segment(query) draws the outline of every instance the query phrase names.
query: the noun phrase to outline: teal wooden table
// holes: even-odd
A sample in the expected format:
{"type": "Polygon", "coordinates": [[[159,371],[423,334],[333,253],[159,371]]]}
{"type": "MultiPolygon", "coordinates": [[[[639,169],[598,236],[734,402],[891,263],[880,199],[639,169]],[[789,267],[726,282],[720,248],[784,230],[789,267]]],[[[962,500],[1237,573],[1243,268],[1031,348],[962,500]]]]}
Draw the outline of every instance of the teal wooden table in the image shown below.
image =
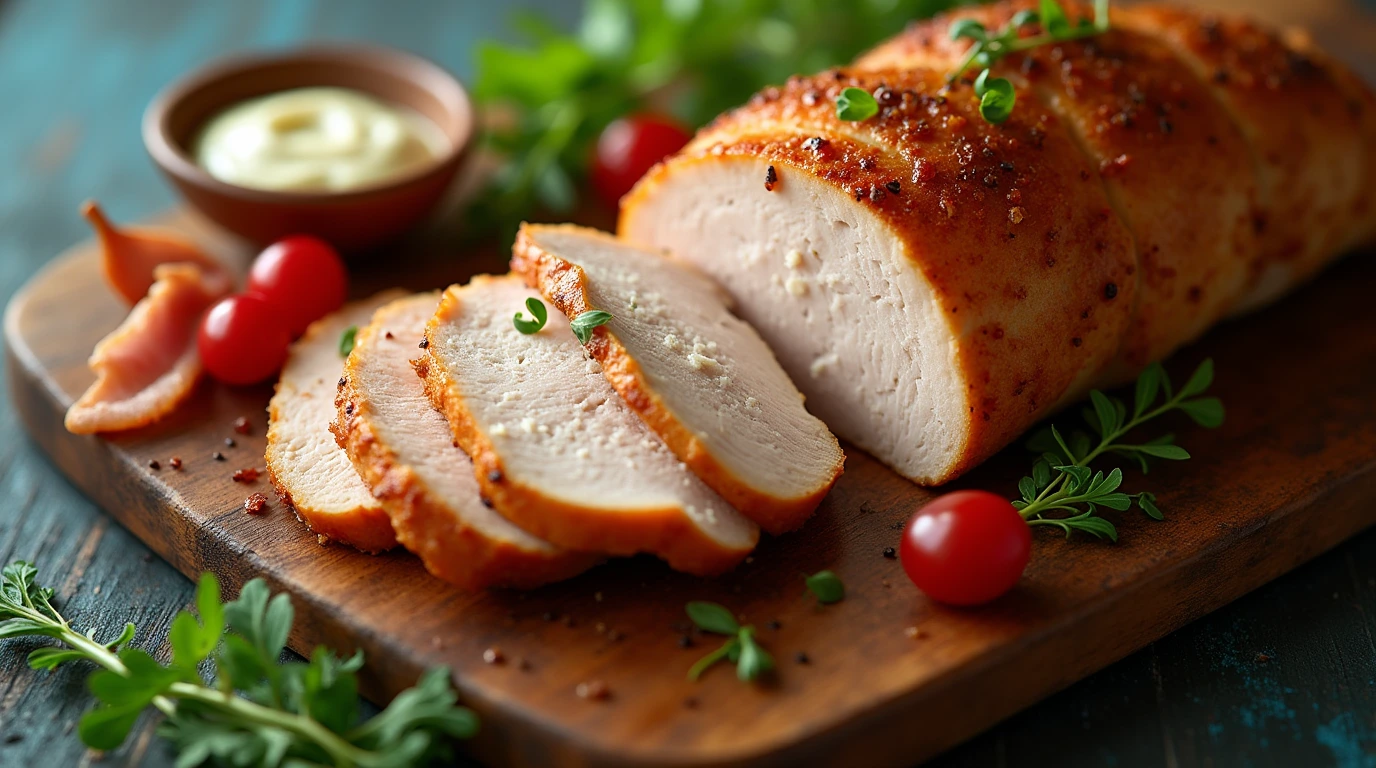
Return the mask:
{"type": "MultiPolygon", "coordinates": [[[[142,108],[162,85],[210,57],[248,47],[281,47],[309,39],[365,39],[418,52],[465,76],[471,75],[471,46],[482,37],[506,35],[505,20],[515,4],[461,0],[426,2],[207,2],[0,0],[0,298],[5,300],[48,259],[89,233],[75,212],[82,199],[98,198],[119,221],[149,216],[175,202],[142,151],[138,126],[142,108]]],[[[938,766],[1376,766],[1376,534],[1374,530],[1034,707],[935,761],[938,766]]],[[[191,601],[192,585],[71,487],[24,436],[10,402],[0,402],[0,559],[33,558],[72,616],[109,634],[130,619],[141,627],[141,637],[164,637],[172,615],[191,601]]],[[[102,757],[83,750],[73,728],[88,704],[82,668],[41,675],[26,668],[24,642],[0,645],[0,766],[171,765],[173,757],[154,737],[155,718],[145,718],[125,748],[102,757]]],[[[577,13],[576,3],[546,0],[540,4],[566,23],[577,13]]]]}

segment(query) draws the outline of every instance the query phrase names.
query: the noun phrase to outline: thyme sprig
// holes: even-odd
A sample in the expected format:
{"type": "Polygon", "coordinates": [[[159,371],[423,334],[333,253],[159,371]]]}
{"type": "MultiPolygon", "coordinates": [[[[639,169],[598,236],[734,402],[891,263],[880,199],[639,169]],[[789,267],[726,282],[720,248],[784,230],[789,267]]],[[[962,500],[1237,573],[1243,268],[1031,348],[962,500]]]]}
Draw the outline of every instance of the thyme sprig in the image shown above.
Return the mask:
{"type": "Polygon", "coordinates": [[[194,766],[209,762],[234,765],[275,766],[333,765],[366,768],[400,768],[449,758],[449,738],[467,738],[477,731],[474,713],[458,705],[446,668],[434,668],[425,673],[417,686],[402,692],[383,712],[360,724],[357,673],[364,661],[361,652],[345,660],[318,646],[308,662],[278,663],[295,615],[287,595],[272,597],[261,578],[246,583],[237,600],[221,604],[219,586],[213,574],[203,574],[196,591],[197,616],[182,610],[170,628],[171,663],[163,665],[146,652],[129,646],[137,631],[132,622],[112,641],[97,640],[94,631],[79,633],[52,604],[53,590],[39,585],[35,565],[18,560],[0,571],[0,639],[41,636],[58,640],[63,645],[38,647],[27,655],[31,668],[48,671],[68,662],[86,661],[99,667],[87,684],[99,703],[81,718],[77,734],[93,749],[111,750],[123,743],[145,709],[153,706],[167,717],[157,732],[178,747],[177,766],[194,766]],[[207,661],[216,673],[214,684],[207,684],[200,674],[207,661]]]}
{"type": "Polygon", "coordinates": [[[1131,412],[1122,401],[1094,389],[1090,396],[1090,406],[1082,411],[1085,420],[1098,437],[1097,443],[1087,432],[1073,432],[1068,440],[1054,425],[1033,435],[1027,447],[1041,454],[1033,465],[1031,474],[1017,484],[1022,498],[1011,502],[1030,526],[1043,525],[1061,528],[1068,536],[1075,530],[1117,542],[1117,530],[1111,521],[1097,514],[1101,507],[1123,512],[1134,504],[1153,519],[1164,519],[1152,493],[1125,494],[1119,490],[1124,476],[1118,467],[1107,473],[1090,470],[1089,463],[1108,453],[1134,459],[1146,474],[1153,459],[1188,460],[1189,452],[1174,443],[1173,433],[1142,442],[1127,442],[1127,435],[1141,425],[1172,412],[1182,412],[1202,427],[1215,428],[1223,423],[1225,411],[1219,398],[1202,396],[1213,381],[1213,360],[1204,360],[1177,393],[1160,364],[1151,364],[1137,379],[1131,412]]]}
{"type": "Polygon", "coordinates": [[[990,69],[994,63],[1010,54],[1050,43],[1082,39],[1103,33],[1109,29],[1109,0],[1094,0],[1094,20],[1082,18],[1072,23],[1057,0],[1041,0],[1038,11],[1024,10],[1015,15],[1000,29],[992,33],[980,22],[967,18],[954,21],[949,30],[951,40],[969,39],[973,42],[957,68],[947,76],[947,81],[953,83],[971,67],[983,68],[974,82],[975,94],[980,97],[980,113],[991,124],[999,124],[1007,120],[1016,104],[1016,92],[1010,80],[990,76],[990,69]],[[1024,37],[1019,36],[1023,26],[1040,24],[1042,33],[1024,37]]]}

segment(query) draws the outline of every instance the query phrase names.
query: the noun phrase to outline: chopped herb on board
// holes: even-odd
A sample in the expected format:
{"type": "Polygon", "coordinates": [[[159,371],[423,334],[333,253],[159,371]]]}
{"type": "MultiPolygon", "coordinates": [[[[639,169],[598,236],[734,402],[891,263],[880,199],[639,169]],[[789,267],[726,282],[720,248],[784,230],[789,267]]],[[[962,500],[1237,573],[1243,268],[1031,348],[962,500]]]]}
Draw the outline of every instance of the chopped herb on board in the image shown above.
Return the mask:
{"type": "Polygon", "coordinates": [[[755,640],[755,628],[749,625],[741,626],[729,609],[716,603],[697,601],[686,604],[686,610],[689,617],[701,631],[729,636],[728,640],[720,647],[703,657],[690,668],[688,678],[694,681],[714,665],[724,660],[730,661],[736,665],[738,679],[747,682],[755,681],[773,668],[773,657],[755,640]]]}
{"type": "Polygon", "coordinates": [[[806,578],[805,582],[808,590],[816,597],[819,603],[826,605],[839,602],[844,599],[845,593],[844,583],[831,570],[824,570],[806,578]]]}

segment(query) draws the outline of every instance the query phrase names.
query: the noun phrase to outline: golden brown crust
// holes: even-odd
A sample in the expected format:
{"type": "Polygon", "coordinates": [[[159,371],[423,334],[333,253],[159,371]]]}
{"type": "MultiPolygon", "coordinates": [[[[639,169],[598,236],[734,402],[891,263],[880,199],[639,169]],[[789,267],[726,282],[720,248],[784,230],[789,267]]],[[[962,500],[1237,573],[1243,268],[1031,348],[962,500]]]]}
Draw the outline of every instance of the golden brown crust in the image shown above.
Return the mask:
{"type": "Polygon", "coordinates": [[[1319,65],[1311,56],[1287,44],[1279,32],[1242,17],[1194,11],[1166,5],[1143,5],[1122,12],[1119,23],[1170,42],[1208,83],[1242,128],[1255,159],[1269,180],[1256,222],[1260,243],[1250,264],[1254,283],[1273,265],[1285,267],[1290,285],[1315,273],[1355,239],[1353,233],[1370,212],[1353,203],[1362,198],[1363,143],[1359,116],[1353,103],[1327,67],[1319,65]]]}
{"type": "Polygon", "coordinates": [[[381,317],[359,332],[335,401],[338,414],[330,429],[388,515],[399,542],[418,556],[432,574],[469,591],[490,587],[531,588],[568,578],[599,562],[601,558],[587,553],[566,551],[538,552],[487,536],[458,519],[450,507],[436,499],[412,468],[399,460],[394,450],[380,438],[373,424],[376,415],[369,401],[355,388],[357,354],[375,342],[381,317]]]}
{"type": "Polygon", "coordinates": [[[623,201],[620,230],[626,232],[640,202],[677,169],[690,164],[760,159],[774,166],[778,185],[787,185],[792,174],[805,174],[849,195],[890,230],[931,287],[952,335],[966,393],[967,425],[950,425],[964,443],[941,476],[914,479],[938,484],[982,461],[1068,397],[1076,396],[1116,352],[1134,300],[1137,282],[1130,238],[1112,210],[1094,169],[1072,142],[1060,120],[1035,102],[1021,103],[1005,124],[993,126],[981,119],[972,87],[962,82],[948,88],[940,74],[923,70],[858,72],[838,70],[766,90],[744,108],[724,116],[702,131],[684,152],[652,170],[623,201]],[[892,93],[880,115],[858,124],[836,119],[834,99],[850,86],[892,93]]]}
{"type": "MultiPolygon", "coordinates": [[[[648,383],[638,363],[607,325],[595,329],[585,348],[601,364],[604,375],[626,403],[701,480],[764,530],[777,535],[801,527],[827,494],[842,472],[843,458],[821,485],[798,497],[783,498],[763,493],[748,485],[718,459],[695,433],[680,421],[648,383]]],[[[582,268],[540,248],[524,225],[513,246],[512,271],[523,277],[528,286],[539,291],[567,317],[572,318],[594,309],[587,293],[587,278],[582,268]]],[[[585,235],[612,238],[606,234],[571,225],[561,225],[585,235]]]]}
{"type": "MultiPolygon", "coordinates": [[[[653,552],[677,570],[698,575],[715,575],[729,570],[747,555],[750,548],[743,550],[727,549],[707,536],[677,507],[639,509],[633,513],[608,514],[605,510],[585,507],[552,497],[511,477],[505,470],[501,456],[487,435],[479,428],[468,409],[463,391],[435,359],[433,349],[413,362],[431,402],[447,418],[456,441],[472,459],[481,492],[498,512],[526,531],[553,544],[573,550],[620,555],[653,552]]],[[[443,293],[439,306],[426,329],[426,340],[436,337],[436,329],[461,311],[463,287],[452,286],[443,293]]],[[[475,276],[469,286],[478,286],[492,280],[518,280],[514,277],[475,276]]]]}
{"type": "MultiPolygon", "coordinates": [[[[1257,179],[1245,137],[1203,83],[1169,46],[1121,24],[1127,12],[1114,8],[1115,28],[1088,40],[1042,46],[1004,58],[994,71],[1018,84],[1018,110],[1035,99],[1060,114],[1096,167],[1121,218],[1133,235],[1141,287],[1132,324],[1125,335],[1118,365],[1105,376],[1112,381],[1129,377],[1148,362],[1163,357],[1227,314],[1245,291],[1249,271],[1260,275],[1262,264],[1248,264],[1260,251],[1256,241],[1257,179]]],[[[949,71],[964,57],[969,41],[951,41],[946,33],[954,18],[975,18],[992,30],[1002,27],[1019,10],[1036,8],[1035,2],[1025,0],[957,11],[915,26],[862,58],[859,66],[884,67],[926,65],[949,71]]],[[[1093,13],[1086,5],[1068,4],[1070,15],[1093,13]]]]}

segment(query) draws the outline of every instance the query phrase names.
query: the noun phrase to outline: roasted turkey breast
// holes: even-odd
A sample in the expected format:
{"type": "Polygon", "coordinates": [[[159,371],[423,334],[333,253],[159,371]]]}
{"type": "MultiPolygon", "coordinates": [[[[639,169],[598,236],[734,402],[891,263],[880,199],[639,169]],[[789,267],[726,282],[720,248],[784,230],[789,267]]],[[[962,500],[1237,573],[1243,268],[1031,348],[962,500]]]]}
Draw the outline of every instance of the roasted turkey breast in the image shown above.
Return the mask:
{"type": "Polygon", "coordinates": [[[416,346],[439,300],[438,292],[403,297],[378,309],[369,325],[359,331],[336,396],[337,418],[331,429],[374,495],[386,509],[401,544],[419,556],[431,573],[468,590],[494,586],[529,588],[574,575],[600,560],[599,556],[559,549],[521,530],[488,507],[481,498],[471,459],[454,444],[446,418],[432,408],[410,360],[420,352],[416,346]]]}
{"type": "Polygon", "coordinates": [[[1115,384],[1196,337],[1220,318],[1264,304],[1373,232],[1371,93],[1343,68],[1249,23],[1158,8],[1113,9],[1113,30],[1086,40],[1042,46],[998,62],[994,74],[1014,80],[1019,100],[1009,120],[997,126],[981,119],[970,73],[948,85],[946,77],[966,48],[947,37],[954,18],[979,17],[993,28],[1033,2],[1017,2],[967,9],[920,24],[861,58],[855,67],[792,79],[706,127],[682,152],[654,168],[622,202],[619,232],[625,239],[689,260],[718,280],[808,398],[808,406],[838,434],[917,482],[942,483],[982,461],[1052,410],[1094,386],[1115,384]],[[880,113],[864,122],[844,122],[836,117],[836,96],[852,85],[875,94],[880,113]]]}
{"type": "Polygon", "coordinates": [[[524,335],[513,326],[512,318],[535,294],[515,276],[479,277],[465,286],[448,288],[425,332],[425,353],[415,362],[431,402],[447,416],[454,440],[472,457],[480,490],[498,512],[535,536],[568,549],[622,555],[646,552],[658,555],[676,569],[697,574],[713,574],[729,569],[748,554],[758,540],[758,528],[692,474],[627,406],[603,376],[598,362],[588,357],[561,314],[552,311],[542,330],[524,335]]]}
{"type": "Polygon", "coordinates": [[[346,360],[340,353],[341,336],[347,328],[366,325],[377,308],[405,294],[400,291],[388,291],[348,305],[312,324],[292,346],[269,405],[266,463],[271,481],[279,496],[312,531],[369,553],[393,548],[397,542],[390,521],[380,502],[373,496],[329,430],[335,415],[334,397],[346,360]]]}
{"type": "Polygon", "coordinates": [[[604,233],[582,227],[527,225],[519,231],[511,267],[570,319],[590,310],[609,311],[615,318],[593,333],[586,347],[621,397],[695,474],[749,518],[773,534],[795,529],[806,521],[840,475],[845,457],[830,430],[804,408],[803,398],[760,337],[751,327],[731,314],[720,288],[691,266],[629,245],[604,233]]]}

